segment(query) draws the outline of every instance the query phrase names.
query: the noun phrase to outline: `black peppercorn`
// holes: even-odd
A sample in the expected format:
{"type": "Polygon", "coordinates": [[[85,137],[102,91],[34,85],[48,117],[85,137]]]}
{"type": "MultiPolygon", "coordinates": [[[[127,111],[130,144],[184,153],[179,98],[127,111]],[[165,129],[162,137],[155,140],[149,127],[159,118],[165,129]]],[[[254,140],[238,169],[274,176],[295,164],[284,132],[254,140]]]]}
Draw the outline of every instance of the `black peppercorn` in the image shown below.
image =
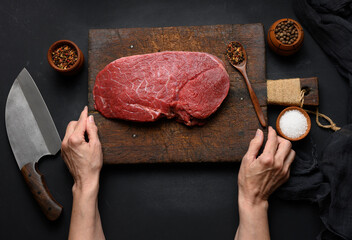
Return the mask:
{"type": "Polygon", "coordinates": [[[298,35],[297,28],[293,22],[289,20],[290,21],[284,21],[278,24],[276,28],[275,29],[275,36],[281,43],[286,44],[290,44],[294,43],[297,39],[298,35]]]}

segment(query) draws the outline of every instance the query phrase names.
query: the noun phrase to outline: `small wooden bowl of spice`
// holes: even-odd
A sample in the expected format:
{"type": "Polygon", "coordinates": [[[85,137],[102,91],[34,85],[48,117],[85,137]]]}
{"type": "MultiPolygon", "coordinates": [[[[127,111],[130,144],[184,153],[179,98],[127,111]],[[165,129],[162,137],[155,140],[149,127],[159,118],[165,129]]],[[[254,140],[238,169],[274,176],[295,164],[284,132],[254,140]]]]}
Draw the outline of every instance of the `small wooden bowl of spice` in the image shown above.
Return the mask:
{"type": "Polygon", "coordinates": [[[67,75],[73,75],[79,72],[83,65],[84,61],[84,57],[82,52],[75,43],[69,40],[59,40],[51,45],[48,51],[47,56],[48,61],[51,67],[60,73],[67,75]]]}
{"type": "Polygon", "coordinates": [[[309,116],[302,108],[293,106],[284,109],[279,115],[276,122],[276,128],[278,133],[283,137],[291,141],[297,141],[305,138],[308,134],[311,128],[311,122],[309,116]]]}
{"type": "Polygon", "coordinates": [[[291,55],[295,53],[300,49],[303,44],[304,34],[302,26],[296,21],[289,18],[285,18],[275,21],[269,29],[267,39],[269,47],[275,52],[280,55],[287,56],[291,55]]]}

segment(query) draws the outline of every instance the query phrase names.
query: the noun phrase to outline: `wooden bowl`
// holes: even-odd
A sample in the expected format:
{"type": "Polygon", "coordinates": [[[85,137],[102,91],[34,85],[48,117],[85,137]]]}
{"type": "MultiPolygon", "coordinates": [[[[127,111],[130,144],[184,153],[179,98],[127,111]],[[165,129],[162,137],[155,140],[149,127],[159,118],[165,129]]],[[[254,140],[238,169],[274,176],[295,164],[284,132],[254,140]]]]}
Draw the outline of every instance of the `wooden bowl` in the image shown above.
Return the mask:
{"type": "Polygon", "coordinates": [[[288,18],[282,18],[284,19],[280,19],[273,23],[269,29],[267,39],[268,44],[271,49],[276,53],[280,55],[287,56],[291,55],[297,52],[301,47],[303,45],[304,33],[302,26],[296,21],[292,19],[288,18]],[[292,21],[297,29],[298,31],[298,36],[296,40],[291,44],[285,44],[279,41],[275,36],[275,29],[280,22],[288,21],[288,20],[292,21]]]}
{"type": "Polygon", "coordinates": [[[60,73],[64,75],[73,75],[79,72],[82,68],[84,61],[84,56],[82,52],[75,43],[69,40],[59,40],[51,45],[47,53],[47,58],[50,65],[53,69],[60,73]],[[52,58],[52,52],[58,48],[59,47],[64,45],[67,45],[71,47],[76,50],[77,54],[77,60],[71,67],[66,69],[62,69],[56,66],[53,61],[52,58]]]}
{"type": "Polygon", "coordinates": [[[299,107],[291,106],[293,107],[288,107],[283,110],[279,115],[276,122],[276,129],[279,134],[280,135],[286,139],[292,141],[298,141],[306,137],[308,134],[311,128],[311,121],[309,116],[306,111],[299,107]],[[285,136],[281,130],[280,125],[280,120],[284,113],[285,113],[290,110],[296,110],[302,113],[305,117],[307,121],[307,129],[305,133],[299,137],[297,138],[292,138],[285,136]]]}

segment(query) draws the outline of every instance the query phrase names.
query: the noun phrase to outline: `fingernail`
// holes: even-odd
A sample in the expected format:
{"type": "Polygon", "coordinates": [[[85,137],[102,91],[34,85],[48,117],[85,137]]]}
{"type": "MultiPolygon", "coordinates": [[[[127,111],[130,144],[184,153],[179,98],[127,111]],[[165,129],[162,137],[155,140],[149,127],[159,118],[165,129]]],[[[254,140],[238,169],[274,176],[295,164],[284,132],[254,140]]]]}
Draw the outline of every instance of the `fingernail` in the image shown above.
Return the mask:
{"type": "Polygon", "coordinates": [[[259,136],[261,132],[261,130],[259,129],[257,129],[256,134],[256,136],[259,136]]]}
{"type": "Polygon", "coordinates": [[[94,122],[94,118],[93,115],[90,115],[89,118],[89,122],[94,122]]]}
{"type": "Polygon", "coordinates": [[[83,111],[87,109],[87,106],[85,106],[83,110],[83,111]]]}

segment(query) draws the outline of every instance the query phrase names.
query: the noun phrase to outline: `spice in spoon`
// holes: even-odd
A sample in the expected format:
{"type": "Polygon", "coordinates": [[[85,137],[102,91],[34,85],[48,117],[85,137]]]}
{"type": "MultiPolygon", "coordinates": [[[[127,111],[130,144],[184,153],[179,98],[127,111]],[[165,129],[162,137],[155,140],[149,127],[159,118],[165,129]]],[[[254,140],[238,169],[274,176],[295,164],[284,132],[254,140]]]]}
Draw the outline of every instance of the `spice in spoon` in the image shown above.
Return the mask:
{"type": "Polygon", "coordinates": [[[53,62],[58,68],[63,69],[67,69],[73,66],[77,60],[78,56],[77,52],[75,49],[68,45],[62,45],[55,49],[52,53],[52,58],[53,62]]]}
{"type": "Polygon", "coordinates": [[[243,62],[244,60],[244,53],[242,47],[239,43],[235,42],[230,42],[232,43],[229,43],[227,48],[227,52],[226,54],[229,60],[232,64],[237,65],[243,62]]]}

